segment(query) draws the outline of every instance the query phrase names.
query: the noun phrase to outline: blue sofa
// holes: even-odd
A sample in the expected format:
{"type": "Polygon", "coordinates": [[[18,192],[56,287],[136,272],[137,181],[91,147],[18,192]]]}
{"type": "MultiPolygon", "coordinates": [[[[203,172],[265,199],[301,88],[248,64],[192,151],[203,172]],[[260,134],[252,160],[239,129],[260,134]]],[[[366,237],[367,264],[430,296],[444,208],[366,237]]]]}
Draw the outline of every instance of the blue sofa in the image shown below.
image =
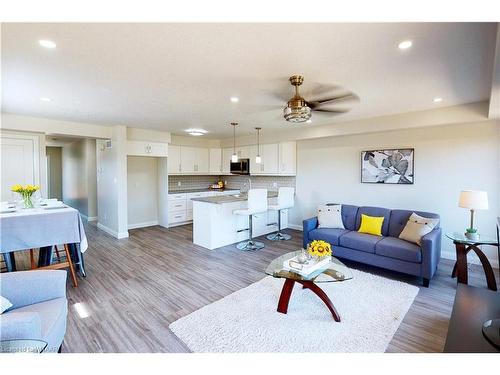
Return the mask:
{"type": "Polygon", "coordinates": [[[25,271],[4,273],[0,274],[0,294],[12,303],[12,307],[0,315],[0,340],[19,339],[37,339],[47,342],[46,352],[56,352],[60,350],[66,331],[66,324],[68,311],[66,293],[66,286],[67,272],[63,270],[36,270],[32,271],[25,271]]]}
{"type": "Polygon", "coordinates": [[[332,244],[334,256],[412,275],[422,277],[424,286],[427,287],[437,268],[441,251],[441,229],[438,224],[433,230],[422,238],[421,246],[399,239],[398,237],[407,223],[408,219],[413,212],[423,217],[439,219],[439,215],[426,212],[363,206],[342,205],[341,215],[345,229],[318,228],[317,216],[303,221],[303,245],[305,249],[312,240],[324,240],[332,244]],[[371,235],[357,232],[361,222],[361,214],[372,216],[384,217],[382,229],[382,236],[371,235]]]}

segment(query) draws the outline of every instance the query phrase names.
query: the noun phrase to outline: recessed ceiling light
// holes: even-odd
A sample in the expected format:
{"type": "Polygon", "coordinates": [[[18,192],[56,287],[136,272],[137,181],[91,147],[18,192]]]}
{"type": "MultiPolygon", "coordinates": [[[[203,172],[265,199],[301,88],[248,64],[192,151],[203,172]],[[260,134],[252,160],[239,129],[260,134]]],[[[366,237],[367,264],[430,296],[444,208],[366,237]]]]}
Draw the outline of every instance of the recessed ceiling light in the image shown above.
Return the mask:
{"type": "Polygon", "coordinates": [[[400,42],[398,46],[399,49],[404,49],[402,50],[410,48],[412,45],[413,44],[411,40],[406,40],[401,42],[400,42]]]}
{"type": "Polygon", "coordinates": [[[50,98],[46,97],[41,97],[40,100],[44,102],[50,102],[51,100],[50,98]]]}
{"type": "Polygon", "coordinates": [[[193,136],[202,136],[209,132],[205,131],[207,130],[201,129],[186,129],[185,131],[189,134],[193,136]]]}
{"type": "Polygon", "coordinates": [[[305,123],[310,123],[313,121],[310,119],[305,121],[307,122],[305,123]]]}
{"type": "Polygon", "coordinates": [[[239,98],[237,97],[231,97],[230,100],[231,102],[235,103],[239,102],[239,98]]]}
{"type": "Polygon", "coordinates": [[[43,47],[47,48],[52,49],[56,48],[57,45],[56,44],[54,41],[46,39],[41,39],[43,40],[39,40],[39,44],[43,47]]]}
{"type": "Polygon", "coordinates": [[[440,97],[435,97],[433,100],[434,103],[437,103],[442,102],[443,99],[440,97]]]}

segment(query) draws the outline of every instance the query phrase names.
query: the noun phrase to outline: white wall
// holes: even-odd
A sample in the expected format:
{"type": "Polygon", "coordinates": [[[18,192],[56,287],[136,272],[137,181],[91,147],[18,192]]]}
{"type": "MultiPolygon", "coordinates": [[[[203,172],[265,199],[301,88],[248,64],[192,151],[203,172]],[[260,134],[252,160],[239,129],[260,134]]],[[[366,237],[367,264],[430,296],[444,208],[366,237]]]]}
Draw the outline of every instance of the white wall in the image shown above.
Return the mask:
{"type": "Polygon", "coordinates": [[[158,224],[158,162],[157,158],[145,157],[127,156],[127,184],[128,206],[128,229],[158,224]]]}
{"type": "Polygon", "coordinates": [[[97,140],[97,179],[98,223],[99,228],[118,238],[128,237],[127,222],[127,157],[126,153],[127,139],[127,131],[125,126],[114,126],[112,129],[111,148],[105,148],[105,141],[101,140],[97,140]]]}
{"type": "Polygon", "coordinates": [[[87,189],[85,165],[85,146],[83,141],[76,141],[67,145],[62,148],[62,179],[63,201],[68,205],[78,210],[82,215],[87,216],[88,214],[88,206],[87,189]]]}
{"type": "MultiPolygon", "coordinates": [[[[467,124],[374,133],[370,134],[332,137],[310,140],[299,141],[297,145],[297,173],[296,184],[297,192],[296,205],[290,216],[290,223],[301,226],[303,218],[314,216],[317,205],[329,202],[335,202],[358,205],[367,205],[427,211],[441,214],[443,232],[463,231],[467,226],[470,212],[457,206],[459,193],[463,189],[474,189],[488,191],[490,210],[476,212],[476,226],[483,235],[495,236],[495,218],[500,215],[499,177],[500,171],[499,149],[500,145],[500,122],[485,121],[467,124]],[[360,179],[360,151],[383,148],[402,148],[411,147],[415,149],[415,183],[411,185],[361,184],[360,179]]],[[[451,241],[443,238],[443,256],[450,257],[454,256],[454,249],[451,241]]],[[[488,257],[496,263],[497,253],[493,247],[485,247],[488,257]]]]}
{"type": "Polygon", "coordinates": [[[48,187],[48,191],[47,198],[57,198],[58,200],[62,200],[62,147],[46,147],[46,153],[49,163],[47,173],[48,187]]]}
{"type": "Polygon", "coordinates": [[[66,144],[62,147],[62,191],[63,201],[76,209],[83,215],[92,221],[97,215],[97,192],[96,169],[96,152],[94,139],[84,139],[66,144]]]}

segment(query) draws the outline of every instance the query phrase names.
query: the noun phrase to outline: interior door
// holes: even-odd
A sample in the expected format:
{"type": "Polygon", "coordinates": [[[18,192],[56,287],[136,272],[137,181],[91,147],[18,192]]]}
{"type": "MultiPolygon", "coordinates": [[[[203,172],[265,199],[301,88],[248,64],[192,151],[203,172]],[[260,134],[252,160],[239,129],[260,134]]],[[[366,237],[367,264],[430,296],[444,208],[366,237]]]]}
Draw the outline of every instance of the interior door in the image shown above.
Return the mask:
{"type": "Polygon", "coordinates": [[[1,201],[11,200],[16,196],[11,191],[11,187],[16,184],[39,184],[39,164],[38,142],[34,137],[28,136],[24,138],[16,136],[2,135],[0,138],[1,160],[1,172],[0,176],[1,182],[1,201]]]}

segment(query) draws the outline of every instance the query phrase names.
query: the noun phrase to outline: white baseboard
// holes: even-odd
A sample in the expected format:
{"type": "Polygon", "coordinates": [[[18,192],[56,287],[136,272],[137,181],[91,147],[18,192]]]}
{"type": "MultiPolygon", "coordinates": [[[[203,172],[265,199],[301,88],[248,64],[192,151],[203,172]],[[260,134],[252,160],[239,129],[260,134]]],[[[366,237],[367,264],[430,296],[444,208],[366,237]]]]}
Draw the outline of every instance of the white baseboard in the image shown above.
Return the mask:
{"type": "Polygon", "coordinates": [[[98,229],[102,230],[107,233],[118,239],[120,239],[129,237],[128,231],[121,232],[117,232],[110,228],[98,222],[97,225],[98,229]]]}
{"type": "Polygon", "coordinates": [[[289,223],[288,226],[288,228],[296,230],[303,231],[303,227],[302,225],[294,224],[289,223]]]}
{"type": "Polygon", "coordinates": [[[128,225],[128,229],[135,229],[140,228],[153,226],[158,225],[158,221],[149,221],[147,222],[138,223],[134,224],[130,224],[128,225]]]}

